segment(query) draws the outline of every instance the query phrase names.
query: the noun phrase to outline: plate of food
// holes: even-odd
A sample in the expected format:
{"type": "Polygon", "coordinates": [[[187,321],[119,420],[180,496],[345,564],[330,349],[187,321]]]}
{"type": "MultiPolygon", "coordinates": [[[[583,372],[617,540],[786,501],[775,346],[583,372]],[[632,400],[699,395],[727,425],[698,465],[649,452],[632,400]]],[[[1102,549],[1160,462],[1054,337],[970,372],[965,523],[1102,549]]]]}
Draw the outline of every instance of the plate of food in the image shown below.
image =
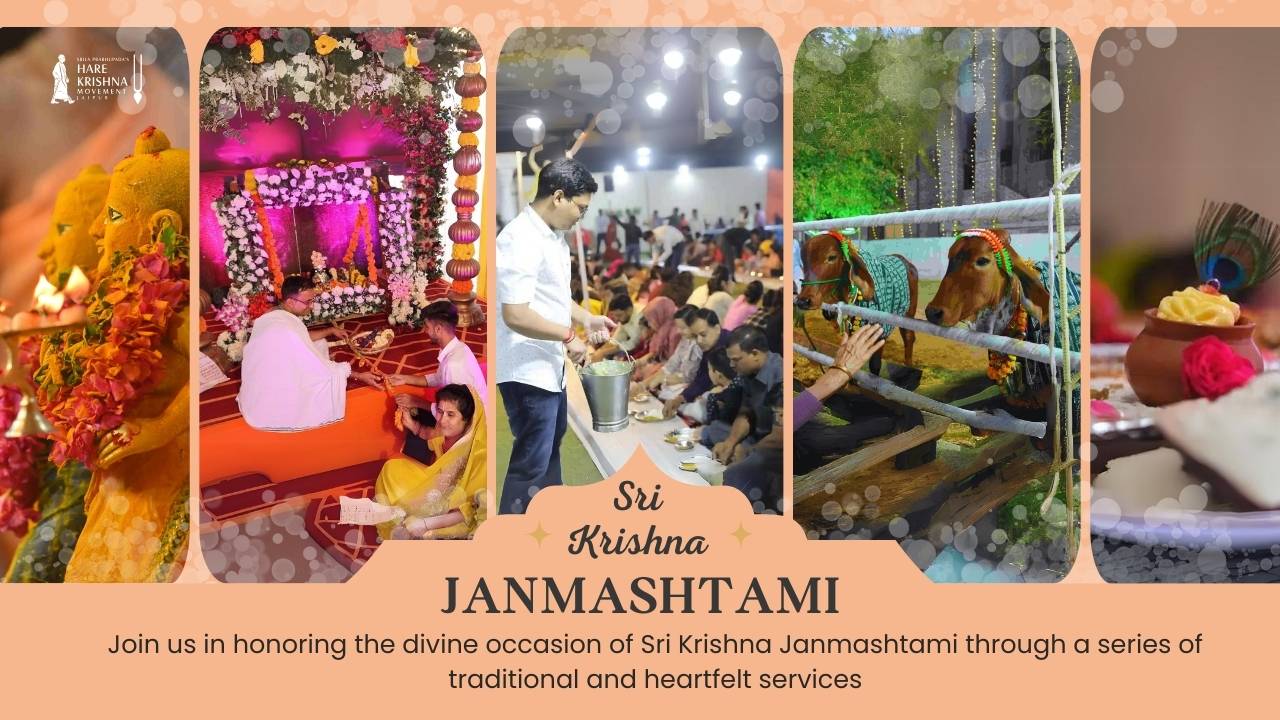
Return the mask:
{"type": "Polygon", "coordinates": [[[394,339],[395,335],[394,331],[388,328],[377,331],[370,330],[353,335],[350,339],[350,343],[353,349],[362,354],[371,354],[381,352],[387,348],[394,339]]]}
{"type": "Polygon", "coordinates": [[[659,422],[665,420],[662,409],[658,408],[634,411],[630,414],[636,421],[648,423],[659,422]]]}

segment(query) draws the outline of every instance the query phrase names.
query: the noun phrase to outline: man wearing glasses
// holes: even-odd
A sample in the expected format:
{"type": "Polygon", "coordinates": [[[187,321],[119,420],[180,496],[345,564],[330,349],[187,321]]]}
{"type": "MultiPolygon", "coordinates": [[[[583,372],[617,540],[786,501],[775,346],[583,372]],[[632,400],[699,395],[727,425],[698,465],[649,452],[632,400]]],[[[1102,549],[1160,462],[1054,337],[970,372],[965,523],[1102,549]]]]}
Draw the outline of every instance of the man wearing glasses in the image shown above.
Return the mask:
{"type": "Polygon", "coordinates": [[[574,326],[582,326],[593,343],[602,342],[616,325],[606,317],[592,315],[571,300],[571,252],[564,235],[583,218],[598,185],[585,166],[571,159],[560,159],[547,164],[539,174],[535,199],[497,235],[496,267],[500,308],[496,336],[497,381],[513,436],[512,452],[500,502],[499,513],[523,513],[531,497],[544,487],[561,484],[560,444],[567,427],[567,408],[565,392],[566,358],[580,364],[589,353],[574,326]]]}
{"type": "Polygon", "coordinates": [[[290,276],[283,281],[279,307],[258,317],[243,351],[242,382],[237,401],[246,423],[255,429],[278,432],[297,432],[341,421],[345,414],[347,378],[352,377],[367,383],[376,383],[371,373],[351,373],[350,363],[329,360],[327,338],[338,335],[336,328],[309,330],[302,319],[309,314],[316,291],[308,277],[290,276]]]}

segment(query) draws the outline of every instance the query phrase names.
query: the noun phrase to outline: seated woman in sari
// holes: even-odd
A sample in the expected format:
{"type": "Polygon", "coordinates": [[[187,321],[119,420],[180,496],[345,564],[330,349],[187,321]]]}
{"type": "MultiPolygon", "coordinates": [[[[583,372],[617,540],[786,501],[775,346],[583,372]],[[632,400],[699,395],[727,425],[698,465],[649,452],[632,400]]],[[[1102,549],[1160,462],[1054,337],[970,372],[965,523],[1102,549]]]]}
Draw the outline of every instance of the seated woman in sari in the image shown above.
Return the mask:
{"type": "Polygon", "coordinates": [[[399,508],[406,513],[402,521],[379,524],[379,534],[382,539],[429,538],[470,538],[485,515],[486,473],[486,427],[483,404],[474,390],[465,385],[451,384],[438,389],[435,397],[438,415],[436,427],[429,428],[405,417],[405,429],[425,439],[435,458],[428,466],[408,458],[396,458],[385,463],[377,479],[375,500],[379,503],[399,508]]]}

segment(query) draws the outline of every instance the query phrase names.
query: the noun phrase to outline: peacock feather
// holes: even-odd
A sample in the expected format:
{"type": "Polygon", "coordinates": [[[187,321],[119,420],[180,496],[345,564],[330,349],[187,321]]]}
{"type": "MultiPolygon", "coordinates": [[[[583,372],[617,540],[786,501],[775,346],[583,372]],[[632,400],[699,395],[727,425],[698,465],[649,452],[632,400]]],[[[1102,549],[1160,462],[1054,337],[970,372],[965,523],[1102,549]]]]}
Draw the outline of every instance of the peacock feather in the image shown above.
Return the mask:
{"type": "Polygon", "coordinates": [[[1198,271],[1203,282],[1217,281],[1222,291],[1230,292],[1259,284],[1280,270],[1280,226],[1239,204],[1206,201],[1197,226],[1194,248],[1194,256],[1198,271]]]}

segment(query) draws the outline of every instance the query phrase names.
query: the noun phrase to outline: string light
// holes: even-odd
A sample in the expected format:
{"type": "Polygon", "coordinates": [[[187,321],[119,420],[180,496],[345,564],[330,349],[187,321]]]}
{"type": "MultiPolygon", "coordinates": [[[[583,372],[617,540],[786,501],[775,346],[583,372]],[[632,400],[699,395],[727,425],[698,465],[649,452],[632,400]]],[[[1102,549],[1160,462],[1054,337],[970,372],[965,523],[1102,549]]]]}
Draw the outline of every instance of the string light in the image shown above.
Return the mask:
{"type": "Polygon", "coordinates": [[[991,90],[988,105],[992,123],[991,136],[990,175],[990,202],[998,201],[998,178],[1000,163],[998,138],[999,118],[999,105],[998,101],[999,85],[998,28],[992,28],[989,60],[991,64],[990,72],[991,84],[991,90]]]}
{"type": "Polygon", "coordinates": [[[937,179],[937,207],[944,207],[943,185],[944,171],[944,165],[943,144],[945,137],[943,127],[939,126],[935,130],[935,136],[937,179]]]}
{"type": "MultiPolygon", "coordinates": [[[[1069,130],[1069,123],[1071,116],[1071,97],[1073,92],[1075,60],[1074,47],[1068,37],[1066,45],[1066,64],[1065,81],[1066,85],[1063,104],[1065,108],[1063,116],[1063,138],[1069,140],[1072,136],[1069,130]]],[[[1075,145],[1076,155],[1071,160],[1079,163],[1079,151],[1080,145],[1078,141],[1075,145]]]]}
{"type": "MultiPolygon", "coordinates": [[[[952,108],[949,114],[949,121],[947,145],[949,158],[950,178],[950,186],[948,200],[948,206],[955,206],[958,201],[958,183],[956,163],[957,158],[955,145],[956,141],[956,131],[955,122],[956,108],[952,108]]],[[[951,224],[952,228],[951,235],[958,234],[958,223],[953,220],[951,224]]]]}

